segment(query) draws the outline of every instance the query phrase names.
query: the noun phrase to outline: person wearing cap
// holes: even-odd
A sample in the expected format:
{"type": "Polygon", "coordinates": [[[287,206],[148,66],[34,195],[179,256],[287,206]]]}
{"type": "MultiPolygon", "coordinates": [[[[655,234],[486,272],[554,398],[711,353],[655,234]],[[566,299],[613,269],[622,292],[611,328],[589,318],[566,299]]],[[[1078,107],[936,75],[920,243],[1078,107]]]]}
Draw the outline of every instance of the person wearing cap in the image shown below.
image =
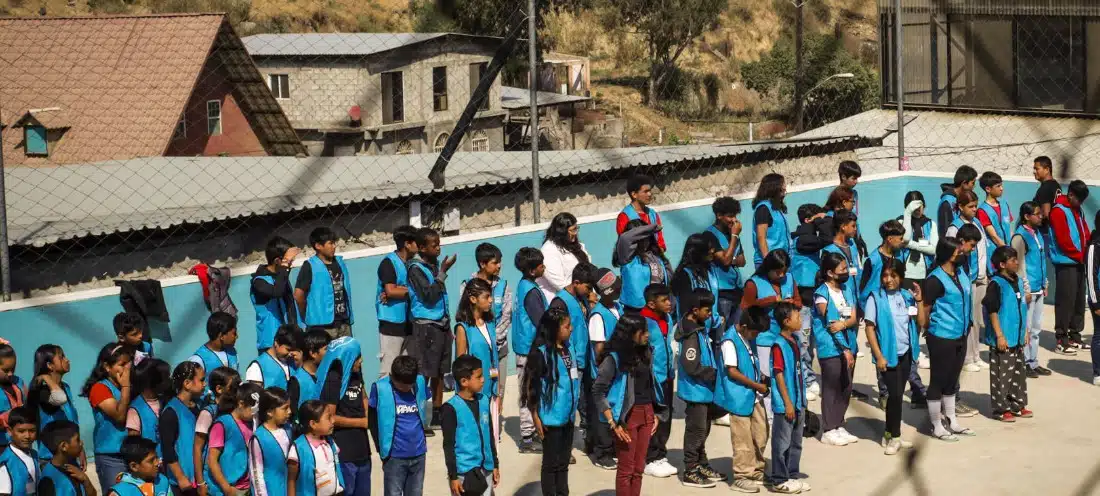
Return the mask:
{"type": "MultiPolygon", "coordinates": [[[[585,380],[594,381],[598,373],[596,358],[602,355],[606,342],[610,339],[623,312],[618,300],[622,289],[622,281],[610,268],[600,268],[597,273],[595,292],[598,299],[589,313],[588,328],[590,345],[589,350],[589,373],[585,380]]],[[[585,453],[590,455],[595,466],[608,470],[614,470],[618,467],[614,457],[615,449],[613,436],[609,424],[602,422],[589,422],[589,429],[585,431],[585,453]]],[[[594,400],[587,402],[589,419],[598,419],[600,413],[594,400]]]]}

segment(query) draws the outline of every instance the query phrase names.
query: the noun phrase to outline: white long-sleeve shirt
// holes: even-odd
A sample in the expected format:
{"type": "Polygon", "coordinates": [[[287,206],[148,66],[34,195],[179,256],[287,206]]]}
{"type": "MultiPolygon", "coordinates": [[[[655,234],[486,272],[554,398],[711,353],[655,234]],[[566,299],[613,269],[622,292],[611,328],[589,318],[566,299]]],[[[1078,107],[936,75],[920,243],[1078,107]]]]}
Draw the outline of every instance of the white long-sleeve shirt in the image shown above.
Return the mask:
{"type": "MultiPolygon", "coordinates": [[[[544,275],[535,281],[546,296],[547,301],[551,301],[560,290],[572,283],[572,271],[578,265],[579,261],[575,255],[567,250],[558,246],[552,240],[547,240],[540,249],[543,255],[546,268],[544,275]]],[[[585,254],[591,257],[582,242],[581,247],[585,254]]]]}

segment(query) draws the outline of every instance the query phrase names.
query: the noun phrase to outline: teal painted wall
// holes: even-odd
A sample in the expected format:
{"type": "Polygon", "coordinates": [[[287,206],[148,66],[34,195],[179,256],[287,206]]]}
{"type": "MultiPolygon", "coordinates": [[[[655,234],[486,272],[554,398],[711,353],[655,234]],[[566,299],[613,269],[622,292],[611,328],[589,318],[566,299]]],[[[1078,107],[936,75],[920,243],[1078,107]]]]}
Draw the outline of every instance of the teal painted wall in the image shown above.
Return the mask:
{"type": "MultiPolygon", "coordinates": [[[[99,348],[114,339],[111,323],[113,316],[121,309],[117,295],[78,301],[0,312],[0,335],[11,341],[19,357],[17,373],[28,380],[32,372],[34,351],[40,344],[53,343],[62,346],[72,362],[72,370],[65,379],[77,391],[90,371],[99,348]]],[[[170,315],[170,341],[154,340],[156,356],[175,364],[184,360],[206,341],[205,321],[209,313],[201,301],[201,287],[196,283],[165,288],[164,292],[170,315]]],[[[881,242],[876,229],[879,224],[901,214],[904,193],[915,188],[922,191],[933,209],[939,195],[941,179],[900,176],[864,182],[857,187],[860,195],[861,229],[869,247],[881,242]]],[[[354,289],[353,303],[357,320],[353,334],[362,341],[365,356],[364,371],[368,378],[376,375],[378,350],[373,299],[379,255],[347,261],[354,289]]],[[[542,232],[532,232],[499,237],[492,239],[444,245],[444,254],[457,253],[459,258],[448,279],[452,315],[458,296],[458,286],[477,269],[473,256],[475,246],[484,241],[494,242],[505,255],[503,277],[515,284],[519,277],[510,260],[520,247],[542,245],[542,232]]],[[[686,236],[705,229],[713,218],[709,205],[662,212],[670,261],[678,262],[686,236]]],[[[242,371],[255,356],[254,314],[249,303],[247,274],[232,279],[231,296],[241,310],[238,347],[242,371]]],[[[582,224],[580,235],[598,266],[609,266],[615,237],[613,220],[582,224]]],[[[832,187],[788,194],[789,221],[795,225],[794,211],[803,203],[824,203],[832,187]]],[[[1006,197],[1015,212],[1021,202],[1032,198],[1036,184],[1020,182],[1006,184],[1006,197]]],[[[78,398],[77,403],[89,449],[92,417],[86,400],[78,398]]],[[[749,200],[744,200],[742,222],[750,226],[749,200]]],[[[751,236],[746,228],[743,244],[751,261],[751,236]]],[[[1096,210],[1091,201],[1086,207],[1090,223],[1096,210]]],[[[1100,195],[1100,188],[1094,188],[1093,195],[1100,195]]]]}

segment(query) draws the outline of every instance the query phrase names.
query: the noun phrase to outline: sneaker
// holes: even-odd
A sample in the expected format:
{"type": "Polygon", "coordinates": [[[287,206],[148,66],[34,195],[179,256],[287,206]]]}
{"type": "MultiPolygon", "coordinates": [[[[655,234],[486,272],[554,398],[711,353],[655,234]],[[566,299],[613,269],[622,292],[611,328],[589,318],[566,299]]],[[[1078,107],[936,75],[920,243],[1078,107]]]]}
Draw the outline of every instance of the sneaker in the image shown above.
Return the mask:
{"type": "Polygon", "coordinates": [[[807,390],[806,393],[805,397],[806,401],[815,401],[817,400],[819,396],[811,390],[807,390]]]}
{"type": "Polygon", "coordinates": [[[524,438],[521,443],[518,451],[522,454],[538,454],[542,453],[542,447],[541,443],[537,443],[531,438],[524,438]]]}
{"type": "Polygon", "coordinates": [[[724,482],[728,480],[728,477],[724,474],[715,470],[714,468],[708,465],[700,465],[697,471],[701,474],[707,479],[711,481],[720,482],[724,482]]]}
{"type": "Polygon", "coordinates": [[[730,488],[731,490],[746,493],[759,493],[760,489],[756,481],[749,479],[735,479],[730,488]]]}
{"type": "Polygon", "coordinates": [[[727,427],[731,425],[730,419],[730,415],[728,414],[714,420],[713,424],[720,426],[727,426],[727,427]]]}
{"type": "Polygon", "coordinates": [[[820,396],[821,392],[821,389],[819,383],[815,382],[814,383],[807,387],[807,391],[811,391],[816,395],[820,396]]]}
{"type": "Polygon", "coordinates": [[[889,397],[880,395],[877,402],[878,406],[881,410],[885,411],[887,407],[888,398],[889,397]]]}
{"type": "Polygon", "coordinates": [[[789,480],[777,485],[773,485],[769,487],[770,491],[773,492],[783,494],[797,494],[801,492],[801,484],[793,480],[789,480]]]}
{"type": "Polygon", "coordinates": [[[1096,386],[1100,386],[1100,376],[1096,376],[1093,380],[1093,385],[1096,386]]]}
{"type": "Polygon", "coordinates": [[[1014,416],[1018,418],[1031,418],[1034,416],[1033,412],[1025,407],[1018,411],[1014,412],[1014,416]]]}
{"type": "Polygon", "coordinates": [[[1012,423],[1016,421],[1015,416],[1010,412],[1003,412],[1005,413],[995,414],[992,417],[996,420],[1007,423],[1012,423]]]}
{"type": "Polygon", "coordinates": [[[974,408],[961,402],[956,402],[956,414],[957,416],[966,418],[975,416],[979,412],[974,408]]]}
{"type": "Polygon", "coordinates": [[[968,363],[970,364],[966,364],[963,368],[964,371],[973,373],[975,372],[979,372],[983,369],[976,363],[968,363]]]}
{"type": "Polygon", "coordinates": [[[762,472],[758,472],[749,477],[757,486],[763,486],[766,480],[764,475],[762,472]]]}
{"type": "Polygon", "coordinates": [[[1052,371],[1050,369],[1040,366],[1038,366],[1033,369],[1038,375],[1043,376],[1048,376],[1052,375],[1052,371]]]}
{"type": "Polygon", "coordinates": [[[669,462],[667,458],[665,458],[658,461],[661,465],[663,469],[669,476],[675,475],[680,471],[676,467],[669,462]]]}
{"type": "Polygon", "coordinates": [[[662,466],[660,461],[655,461],[646,465],[644,471],[644,475],[660,478],[668,478],[673,474],[668,474],[662,466]]]}
{"type": "Polygon", "coordinates": [[[988,370],[990,368],[990,364],[989,363],[979,359],[975,362],[980,368],[984,370],[988,370]]]}
{"type": "Polygon", "coordinates": [[[840,435],[844,437],[848,444],[853,444],[858,442],[859,438],[853,435],[844,428],[842,427],[836,429],[839,431],[840,435]]]}
{"type": "Polygon", "coordinates": [[[838,430],[833,430],[822,434],[820,441],[823,444],[834,446],[845,446],[849,444],[846,438],[839,434],[838,430]]]}
{"type": "Polygon", "coordinates": [[[887,441],[884,451],[884,455],[896,455],[902,448],[900,440],[896,438],[892,438],[887,441]]]}
{"type": "Polygon", "coordinates": [[[918,368],[923,369],[930,369],[930,359],[925,355],[921,355],[918,360],[918,368]]]}
{"type": "Polygon", "coordinates": [[[1060,340],[1056,345],[1055,352],[1060,354],[1067,355],[1077,355],[1077,350],[1072,344],[1067,341],[1060,340]]]}
{"type": "Polygon", "coordinates": [[[1028,367],[1026,371],[1026,377],[1029,379],[1035,379],[1039,377],[1039,375],[1035,368],[1028,367]]]}
{"type": "Polygon", "coordinates": [[[810,492],[812,488],[808,482],[804,480],[801,480],[797,481],[800,486],[800,492],[810,492]]]}
{"type": "Polygon", "coordinates": [[[433,437],[436,435],[433,429],[429,428],[425,428],[427,429],[424,429],[424,433],[425,437],[433,437]]]}
{"type": "Polygon", "coordinates": [[[617,463],[613,459],[601,457],[593,460],[593,465],[599,468],[606,470],[617,470],[617,463]]]}
{"type": "Polygon", "coordinates": [[[716,486],[715,482],[707,479],[700,470],[696,470],[685,473],[682,479],[682,485],[689,487],[704,488],[711,488],[716,486]]]}
{"type": "Polygon", "coordinates": [[[914,445],[912,442],[904,440],[905,439],[899,438],[895,438],[900,444],[902,449],[912,449],[914,445]]]}

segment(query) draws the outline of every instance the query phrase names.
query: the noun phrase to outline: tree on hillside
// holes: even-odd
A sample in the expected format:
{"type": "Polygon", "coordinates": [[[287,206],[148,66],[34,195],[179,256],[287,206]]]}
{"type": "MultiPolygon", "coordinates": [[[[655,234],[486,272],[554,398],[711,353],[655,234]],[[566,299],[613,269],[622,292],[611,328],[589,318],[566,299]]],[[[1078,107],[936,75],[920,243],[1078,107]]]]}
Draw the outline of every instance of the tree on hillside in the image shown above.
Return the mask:
{"type": "Polygon", "coordinates": [[[607,0],[609,16],[606,20],[610,26],[629,26],[646,40],[649,69],[646,96],[646,104],[655,106],[664,92],[664,86],[675,71],[677,61],[680,57],[702,33],[717,26],[721,14],[729,0],[607,0]]]}

